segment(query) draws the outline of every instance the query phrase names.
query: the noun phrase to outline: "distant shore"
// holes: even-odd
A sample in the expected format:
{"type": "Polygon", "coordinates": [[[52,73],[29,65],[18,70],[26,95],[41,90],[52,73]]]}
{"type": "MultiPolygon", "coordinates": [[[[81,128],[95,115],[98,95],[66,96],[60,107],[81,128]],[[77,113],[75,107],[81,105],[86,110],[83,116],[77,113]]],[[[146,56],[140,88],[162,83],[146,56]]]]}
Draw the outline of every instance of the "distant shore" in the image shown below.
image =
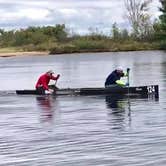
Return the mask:
{"type": "Polygon", "coordinates": [[[16,52],[0,52],[0,57],[9,57],[20,56],[18,57],[25,56],[32,56],[45,55],[49,55],[49,52],[47,51],[20,51],[16,52]]]}
{"type": "Polygon", "coordinates": [[[5,52],[0,52],[0,57],[4,58],[7,57],[16,57],[31,56],[47,56],[53,54],[67,54],[82,53],[94,53],[109,52],[120,52],[135,51],[155,51],[159,49],[149,49],[133,50],[107,50],[101,49],[97,49],[95,50],[84,50],[80,51],[66,52],[62,52],[64,51],[60,52],[51,53],[48,51],[21,51],[5,52]]]}

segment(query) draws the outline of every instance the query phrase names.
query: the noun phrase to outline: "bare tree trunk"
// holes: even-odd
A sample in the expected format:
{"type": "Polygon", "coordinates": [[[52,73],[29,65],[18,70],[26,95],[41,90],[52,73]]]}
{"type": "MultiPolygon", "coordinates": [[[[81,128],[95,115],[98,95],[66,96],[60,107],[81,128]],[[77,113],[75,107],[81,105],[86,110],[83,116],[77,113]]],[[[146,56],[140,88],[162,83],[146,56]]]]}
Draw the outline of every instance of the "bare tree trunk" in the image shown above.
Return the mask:
{"type": "Polygon", "coordinates": [[[132,27],[133,31],[133,33],[134,37],[139,38],[145,37],[148,34],[152,27],[151,23],[150,16],[148,13],[149,6],[152,1],[153,0],[124,0],[125,5],[127,12],[127,14],[126,15],[132,27]]]}

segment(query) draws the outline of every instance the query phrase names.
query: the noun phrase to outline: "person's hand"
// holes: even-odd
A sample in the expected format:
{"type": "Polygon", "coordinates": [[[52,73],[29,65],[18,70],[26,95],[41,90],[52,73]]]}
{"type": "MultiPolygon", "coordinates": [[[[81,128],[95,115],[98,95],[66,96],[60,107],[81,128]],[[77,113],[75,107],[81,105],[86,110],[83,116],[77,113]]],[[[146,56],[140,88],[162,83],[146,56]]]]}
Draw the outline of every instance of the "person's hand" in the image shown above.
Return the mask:
{"type": "Polygon", "coordinates": [[[125,86],[129,86],[129,83],[126,83],[125,86]]]}
{"type": "Polygon", "coordinates": [[[55,91],[52,89],[48,89],[50,90],[45,90],[45,94],[51,94],[55,91]]]}
{"type": "Polygon", "coordinates": [[[52,93],[48,90],[45,90],[45,94],[50,94],[52,93]]]}
{"type": "Polygon", "coordinates": [[[60,75],[59,73],[57,76],[57,79],[59,79],[60,75]]]}

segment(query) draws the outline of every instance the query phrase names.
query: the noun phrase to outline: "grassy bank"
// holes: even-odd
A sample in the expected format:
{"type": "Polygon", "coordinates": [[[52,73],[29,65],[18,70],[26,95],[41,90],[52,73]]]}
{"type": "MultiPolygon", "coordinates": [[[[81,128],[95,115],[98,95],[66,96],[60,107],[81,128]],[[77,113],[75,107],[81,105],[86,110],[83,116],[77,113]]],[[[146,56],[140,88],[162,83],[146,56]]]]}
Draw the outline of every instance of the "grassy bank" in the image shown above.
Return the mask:
{"type": "Polygon", "coordinates": [[[27,54],[27,52],[31,53],[31,52],[36,54],[40,52],[44,54],[56,54],[73,53],[77,53],[96,52],[108,52],[127,51],[133,51],[152,50],[156,50],[160,49],[158,44],[156,43],[139,42],[135,41],[122,41],[102,40],[87,40],[83,39],[85,40],[74,40],[69,42],[61,43],[56,43],[35,45],[28,45],[21,47],[10,47],[0,48],[0,54],[6,56],[4,55],[9,56],[15,53],[17,54],[18,52],[23,53],[23,52],[27,54]]]}
{"type": "Polygon", "coordinates": [[[140,42],[134,41],[121,41],[103,40],[74,40],[72,42],[60,45],[55,46],[57,47],[50,48],[50,52],[51,54],[64,53],[70,53],[89,52],[107,52],[124,51],[132,51],[151,50],[155,50],[159,49],[159,47],[157,43],[140,42]]]}
{"type": "Polygon", "coordinates": [[[16,50],[29,51],[47,51],[51,54],[73,53],[100,52],[109,52],[128,51],[132,51],[151,50],[156,50],[160,49],[160,45],[156,42],[148,42],[129,40],[113,40],[108,38],[94,39],[90,37],[80,37],[82,38],[74,39],[70,39],[66,41],[62,42],[47,42],[35,45],[34,44],[26,45],[22,46],[24,47],[17,47],[16,50]]]}

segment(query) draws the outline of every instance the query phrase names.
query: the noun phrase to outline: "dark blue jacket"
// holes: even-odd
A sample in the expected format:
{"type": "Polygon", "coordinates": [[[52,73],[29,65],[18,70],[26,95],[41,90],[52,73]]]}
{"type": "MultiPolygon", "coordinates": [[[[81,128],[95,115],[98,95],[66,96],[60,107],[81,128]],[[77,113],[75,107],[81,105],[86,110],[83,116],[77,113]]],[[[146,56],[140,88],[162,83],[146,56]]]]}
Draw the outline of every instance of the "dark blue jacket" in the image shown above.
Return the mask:
{"type": "Polygon", "coordinates": [[[115,69],[107,78],[105,82],[105,86],[112,85],[112,84],[116,84],[116,82],[118,79],[119,81],[121,77],[124,77],[120,75],[116,72],[116,71],[115,69]]]}

